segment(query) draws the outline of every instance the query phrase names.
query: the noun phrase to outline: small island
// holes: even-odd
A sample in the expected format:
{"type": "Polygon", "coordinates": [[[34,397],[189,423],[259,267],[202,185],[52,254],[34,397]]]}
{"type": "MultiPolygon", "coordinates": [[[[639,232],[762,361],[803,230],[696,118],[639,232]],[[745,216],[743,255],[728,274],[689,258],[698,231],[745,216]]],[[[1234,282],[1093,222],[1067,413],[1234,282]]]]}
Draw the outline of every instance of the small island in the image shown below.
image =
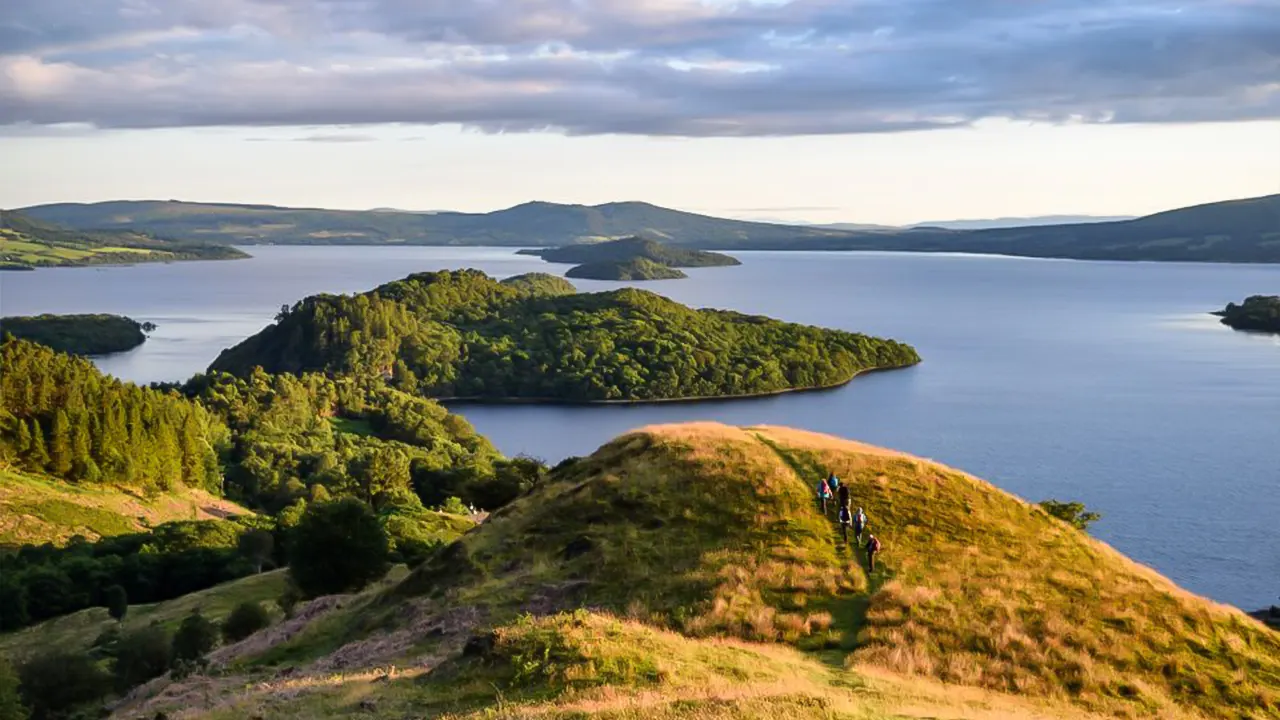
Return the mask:
{"type": "Polygon", "coordinates": [[[1236,330],[1242,330],[1280,333],[1280,296],[1268,296],[1256,295],[1247,298],[1242,304],[1229,303],[1224,310],[1212,313],[1221,317],[1222,323],[1236,330]]]}
{"type": "Polygon", "coordinates": [[[571,245],[555,248],[520,250],[519,254],[535,255],[549,262],[565,264],[582,264],[612,261],[616,262],[644,258],[658,264],[676,268],[734,266],[742,264],[738,259],[720,253],[682,248],[639,237],[632,237],[607,242],[571,245]]]}
{"type": "Polygon", "coordinates": [[[9,335],[43,345],[61,352],[87,356],[102,355],[127,351],[141,345],[155,326],[150,323],[140,323],[128,317],[106,314],[56,315],[45,314],[37,316],[20,316],[0,318],[0,335],[9,335]]]}
{"type": "Polygon", "coordinates": [[[568,278],[614,281],[640,281],[674,279],[681,279],[689,277],[683,272],[670,266],[657,263],[644,257],[638,257],[624,261],[606,261],[587,263],[573,267],[565,273],[568,278]]]}
{"type": "Polygon", "coordinates": [[[247,378],[259,367],[271,374],[317,372],[385,380],[398,390],[444,401],[577,403],[628,403],[758,396],[837,387],[866,372],[911,366],[921,361],[913,347],[896,341],[722,310],[695,310],[651,292],[630,288],[600,293],[554,294],[554,288],[532,293],[474,270],[419,273],[359,295],[315,295],[284,310],[273,325],[220,354],[209,369],[247,378]]]}

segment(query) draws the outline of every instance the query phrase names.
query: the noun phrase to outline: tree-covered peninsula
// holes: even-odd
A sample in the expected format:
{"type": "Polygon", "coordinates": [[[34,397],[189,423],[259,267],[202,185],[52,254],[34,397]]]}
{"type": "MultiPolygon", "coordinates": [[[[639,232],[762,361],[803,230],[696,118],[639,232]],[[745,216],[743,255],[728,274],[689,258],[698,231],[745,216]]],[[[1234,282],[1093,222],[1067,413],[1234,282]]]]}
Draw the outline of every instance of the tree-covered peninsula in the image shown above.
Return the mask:
{"type": "Polygon", "coordinates": [[[1248,298],[1241,304],[1230,303],[1224,310],[1214,313],[1220,316],[1222,323],[1234,329],[1280,333],[1280,296],[1269,296],[1255,295],[1248,298]]]}
{"type": "Polygon", "coordinates": [[[620,262],[643,258],[655,263],[672,267],[695,267],[734,266],[742,264],[737,259],[720,253],[683,248],[638,237],[632,237],[607,242],[578,244],[548,249],[522,250],[520,254],[536,255],[551,263],[577,264],[611,262],[620,262]]]}
{"type": "Polygon", "coordinates": [[[324,372],[332,376],[383,377],[396,389],[432,398],[579,402],[664,400],[744,396],[837,386],[865,371],[904,367],[920,362],[914,348],[895,341],[718,310],[694,310],[650,292],[628,289],[605,293],[552,296],[528,294],[473,270],[416,274],[356,296],[314,295],[282,311],[274,324],[220,355],[210,369],[247,377],[258,366],[272,373],[324,372]]]}
{"type": "Polygon", "coordinates": [[[140,323],[128,317],[106,314],[55,315],[45,314],[37,316],[19,316],[0,318],[0,335],[7,334],[47,346],[61,352],[83,355],[101,355],[126,351],[141,345],[146,339],[146,334],[155,328],[149,323],[140,323]]]}
{"type": "Polygon", "coordinates": [[[130,264],[146,262],[166,262],[182,260],[212,260],[248,258],[247,254],[233,247],[195,242],[172,241],[129,230],[71,230],[10,211],[0,210],[0,270],[31,270],[37,267],[56,267],[130,264]]]}
{"type": "Polygon", "coordinates": [[[650,280],[683,279],[688,277],[685,273],[678,269],[657,263],[644,257],[638,257],[628,260],[614,260],[586,263],[573,267],[565,273],[568,278],[613,281],[643,281],[650,280]]]}

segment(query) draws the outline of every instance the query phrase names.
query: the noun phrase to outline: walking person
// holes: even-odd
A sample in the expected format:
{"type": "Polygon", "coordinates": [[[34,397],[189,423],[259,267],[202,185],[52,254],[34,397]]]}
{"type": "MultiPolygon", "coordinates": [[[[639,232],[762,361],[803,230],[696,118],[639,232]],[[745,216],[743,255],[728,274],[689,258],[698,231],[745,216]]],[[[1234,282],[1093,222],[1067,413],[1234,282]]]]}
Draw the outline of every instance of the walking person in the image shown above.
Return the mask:
{"type": "Polygon", "coordinates": [[[852,521],[852,517],[849,508],[847,504],[842,504],[839,508],[838,512],[839,522],[841,530],[843,543],[848,544],[848,537],[849,527],[852,521]]]}
{"type": "Polygon", "coordinates": [[[857,542],[862,543],[862,535],[867,525],[867,517],[862,507],[859,507],[857,512],[853,517],[852,523],[857,542]]]}
{"type": "Polygon", "coordinates": [[[867,543],[865,548],[868,560],[868,572],[872,574],[875,570],[875,556],[881,549],[881,542],[873,534],[869,534],[867,543]]]}
{"type": "Polygon", "coordinates": [[[831,498],[831,491],[826,479],[819,479],[816,490],[819,505],[824,516],[828,510],[828,502],[831,498]]]}
{"type": "Polygon", "coordinates": [[[838,504],[843,507],[848,507],[850,503],[849,494],[849,489],[847,484],[840,483],[837,494],[838,498],[838,504]]]}

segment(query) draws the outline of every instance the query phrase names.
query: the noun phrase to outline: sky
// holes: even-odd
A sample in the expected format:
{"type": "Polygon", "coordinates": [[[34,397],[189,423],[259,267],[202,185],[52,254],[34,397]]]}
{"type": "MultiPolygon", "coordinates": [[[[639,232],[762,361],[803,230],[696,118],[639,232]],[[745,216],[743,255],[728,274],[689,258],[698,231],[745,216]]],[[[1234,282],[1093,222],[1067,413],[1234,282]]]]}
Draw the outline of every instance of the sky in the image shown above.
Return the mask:
{"type": "Polygon", "coordinates": [[[0,0],[0,207],[121,199],[175,199],[319,207],[492,210],[531,200],[592,204],[633,199],[709,214],[788,221],[903,224],[927,220],[1056,214],[1135,215],[1215,200],[1280,193],[1280,0],[769,0],[92,0],[0,0]]]}

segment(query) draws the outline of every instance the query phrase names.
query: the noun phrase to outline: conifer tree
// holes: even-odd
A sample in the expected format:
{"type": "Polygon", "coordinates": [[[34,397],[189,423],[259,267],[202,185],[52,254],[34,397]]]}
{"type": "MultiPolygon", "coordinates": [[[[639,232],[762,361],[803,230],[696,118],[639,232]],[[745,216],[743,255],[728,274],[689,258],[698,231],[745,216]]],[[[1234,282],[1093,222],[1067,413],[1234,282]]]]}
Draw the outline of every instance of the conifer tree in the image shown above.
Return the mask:
{"type": "Polygon", "coordinates": [[[54,416],[47,448],[50,460],[49,469],[55,475],[62,477],[68,476],[73,466],[73,457],[71,443],[71,429],[65,411],[59,407],[54,416]]]}
{"type": "Polygon", "coordinates": [[[42,471],[49,465],[50,459],[46,446],[43,430],[36,419],[32,418],[30,422],[31,426],[30,434],[32,439],[31,445],[31,449],[28,455],[28,463],[35,471],[42,471]]]}

